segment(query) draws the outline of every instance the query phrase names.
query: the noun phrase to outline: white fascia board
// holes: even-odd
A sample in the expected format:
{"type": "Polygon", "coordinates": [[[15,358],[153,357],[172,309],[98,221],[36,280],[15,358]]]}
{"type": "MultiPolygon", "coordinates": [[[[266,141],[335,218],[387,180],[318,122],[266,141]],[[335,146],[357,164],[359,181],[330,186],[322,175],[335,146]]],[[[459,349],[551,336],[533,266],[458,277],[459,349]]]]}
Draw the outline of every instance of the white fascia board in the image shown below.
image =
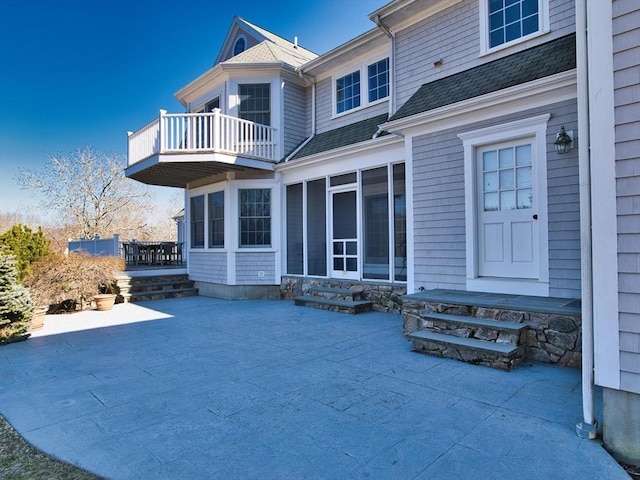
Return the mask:
{"type": "Polygon", "coordinates": [[[174,94],[174,96],[183,106],[188,107],[189,101],[186,99],[196,97],[204,93],[204,91],[211,88],[212,84],[220,83],[226,80],[224,72],[220,66],[218,65],[210,69],[185,86],[174,94]]]}
{"type": "Polygon", "coordinates": [[[313,76],[328,69],[335,68],[336,65],[341,65],[345,62],[344,58],[349,56],[354,50],[364,47],[367,52],[378,46],[375,42],[386,44],[389,42],[386,36],[379,28],[375,27],[361,35],[306,63],[298,69],[305,73],[313,76]]]}
{"type": "Polygon", "coordinates": [[[309,166],[319,162],[325,162],[328,158],[335,159],[339,159],[345,156],[356,154],[368,151],[372,149],[379,149],[396,144],[401,145],[404,139],[391,134],[386,136],[381,137],[368,141],[342,147],[335,149],[322,152],[299,159],[277,164],[275,169],[279,172],[285,172],[289,170],[299,168],[303,166],[309,166]]]}
{"type": "Polygon", "coordinates": [[[462,1],[463,0],[434,0],[421,2],[427,6],[416,12],[409,15],[400,15],[400,21],[394,21],[393,15],[407,8],[411,8],[414,5],[419,5],[419,0],[398,0],[390,3],[369,14],[369,19],[375,22],[375,18],[379,17],[382,22],[393,32],[398,32],[425,19],[438,13],[462,1]]]}
{"type": "Polygon", "coordinates": [[[555,103],[566,100],[576,98],[576,69],[487,94],[382,124],[381,128],[386,131],[407,133],[422,130],[431,125],[437,126],[433,131],[463,125],[470,121],[468,117],[480,111],[484,118],[489,117],[491,110],[495,110],[495,116],[502,116],[521,111],[524,107],[531,108],[542,105],[555,103]]]}

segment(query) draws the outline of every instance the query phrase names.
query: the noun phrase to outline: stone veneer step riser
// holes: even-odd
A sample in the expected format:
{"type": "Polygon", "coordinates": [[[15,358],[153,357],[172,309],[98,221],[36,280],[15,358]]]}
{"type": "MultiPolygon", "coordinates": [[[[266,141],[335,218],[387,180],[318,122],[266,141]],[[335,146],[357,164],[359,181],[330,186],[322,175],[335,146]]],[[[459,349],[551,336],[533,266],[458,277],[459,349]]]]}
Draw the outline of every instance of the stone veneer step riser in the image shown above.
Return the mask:
{"type": "Polygon", "coordinates": [[[423,311],[420,315],[421,323],[419,331],[408,335],[411,340],[415,351],[435,356],[454,359],[474,364],[480,364],[507,371],[513,370],[524,356],[524,344],[527,326],[522,323],[471,317],[464,315],[423,311]],[[493,348],[502,349],[507,346],[513,346],[512,350],[508,353],[491,351],[493,348]],[[433,338],[420,338],[421,334],[428,335],[434,333],[433,338]]]}
{"type": "Polygon", "coordinates": [[[131,293],[158,292],[175,290],[182,289],[194,288],[194,281],[182,281],[180,282],[176,282],[168,283],[164,282],[160,283],[150,283],[133,286],[130,290],[131,293]]]}
{"type": "Polygon", "coordinates": [[[510,356],[476,350],[472,348],[461,346],[455,346],[427,340],[417,339],[412,339],[413,350],[417,352],[433,356],[452,359],[472,364],[486,366],[506,371],[512,371],[522,361],[523,355],[523,349],[519,348],[516,354],[510,356]]]}

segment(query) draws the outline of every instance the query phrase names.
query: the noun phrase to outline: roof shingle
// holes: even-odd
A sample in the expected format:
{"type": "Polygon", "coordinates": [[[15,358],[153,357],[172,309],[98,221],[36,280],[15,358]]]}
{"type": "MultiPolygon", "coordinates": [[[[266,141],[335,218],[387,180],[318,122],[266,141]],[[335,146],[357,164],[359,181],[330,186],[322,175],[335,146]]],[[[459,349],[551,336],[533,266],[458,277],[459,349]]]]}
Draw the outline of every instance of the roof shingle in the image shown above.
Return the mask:
{"type": "Polygon", "coordinates": [[[490,93],[570,70],[576,67],[576,57],[575,34],[571,34],[546,43],[447,77],[422,85],[396,113],[389,119],[389,122],[490,93]]]}

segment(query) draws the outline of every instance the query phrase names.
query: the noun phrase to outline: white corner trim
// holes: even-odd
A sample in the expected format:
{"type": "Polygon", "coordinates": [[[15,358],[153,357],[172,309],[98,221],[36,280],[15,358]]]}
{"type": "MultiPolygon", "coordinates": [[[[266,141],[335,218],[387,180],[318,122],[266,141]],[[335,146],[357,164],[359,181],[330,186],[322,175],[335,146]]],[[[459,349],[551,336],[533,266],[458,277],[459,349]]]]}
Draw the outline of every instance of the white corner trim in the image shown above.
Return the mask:
{"type": "Polygon", "coordinates": [[[620,389],[619,303],[618,298],[617,219],[615,161],[616,157],[615,147],[614,84],[612,8],[611,2],[597,2],[589,2],[587,28],[589,33],[588,40],[589,127],[591,168],[591,206],[593,305],[594,341],[594,363],[595,383],[609,388],[620,389]]]}

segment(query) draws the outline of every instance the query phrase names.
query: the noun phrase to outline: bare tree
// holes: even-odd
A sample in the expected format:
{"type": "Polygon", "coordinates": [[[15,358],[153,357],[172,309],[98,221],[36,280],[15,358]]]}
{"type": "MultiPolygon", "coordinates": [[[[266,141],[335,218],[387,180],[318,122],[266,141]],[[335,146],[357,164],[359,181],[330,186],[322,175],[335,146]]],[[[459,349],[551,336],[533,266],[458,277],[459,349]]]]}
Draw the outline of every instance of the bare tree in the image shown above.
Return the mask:
{"type": "Polygon", "coordinates": [[[144,227],[146,217],[145,213],[149,208],[150,192],[145,186],[125,177],[124,172],[125,161],[120,155],[100,153],[89,147],[76,150],[69,155],[52,155],[48,164],[41,170],[22,169],[17,179],[21,187],[38,190],[43,196],[43,208],[54,211],[58,215],[59,225],[68,225],[71,229],[68,234],[91,239],[98,235],[103,237],[118,233],[124,234],[136,232],[144,227]]]}

